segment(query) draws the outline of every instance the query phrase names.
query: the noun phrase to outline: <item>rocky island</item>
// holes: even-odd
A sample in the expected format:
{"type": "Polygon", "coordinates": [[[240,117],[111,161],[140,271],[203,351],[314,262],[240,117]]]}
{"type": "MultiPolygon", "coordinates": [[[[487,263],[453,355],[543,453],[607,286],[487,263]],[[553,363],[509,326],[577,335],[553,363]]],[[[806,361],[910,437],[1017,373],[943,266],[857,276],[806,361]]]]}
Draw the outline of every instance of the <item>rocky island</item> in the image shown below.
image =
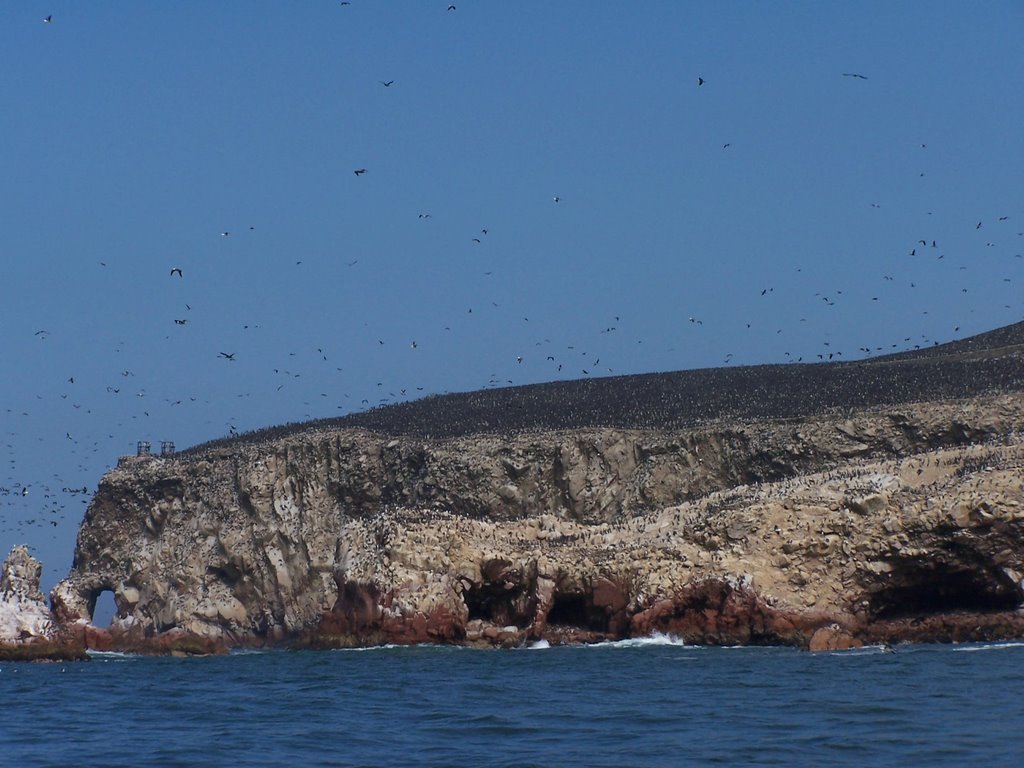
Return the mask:
{"type": "Polygon", "coordinates": [[[1024,322],[949,345],[857,362],[728,368],[584,380],[439,396],[335,419],[274,428],[200,445],[169,457],[128,458],[104,477],[80,527],[72,572],[51,592],[52,626],[83,647],[151,652],[209,652],[242,646],[327,648],[389,643],[454,643],[508,647],[536,641],[589,642],[663,632],[705,644],[785,644],[820,650],[905,641],[994,640],[1024,636],[1024,322]],[[118,614],[108,630],[90,625],[96,599],[112,591],[118,614]]]}

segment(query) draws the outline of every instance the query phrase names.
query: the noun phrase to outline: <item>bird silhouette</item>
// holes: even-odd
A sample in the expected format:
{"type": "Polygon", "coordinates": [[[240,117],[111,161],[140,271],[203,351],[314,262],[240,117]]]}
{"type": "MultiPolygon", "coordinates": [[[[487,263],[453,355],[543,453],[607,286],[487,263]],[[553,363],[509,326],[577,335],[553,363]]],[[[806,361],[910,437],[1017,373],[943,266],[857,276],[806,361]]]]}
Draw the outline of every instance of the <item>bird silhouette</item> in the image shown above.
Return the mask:
{"type": "Polygon", "coordinates": [[[855,73],[843,73],[843,76],[847,77],[851,77],[865,80],[869,78],[861,74],[855,73]]]}
{"type": "Polygon", "coordinates": [[[367,169],[363,168],[358,169],[354,170],[354,174],[358,176],[365,175],[363,174],[367,173],[367,169]]]}
{"type": "Polygon", "coordinates": [[[387,88],[392,86],[394,82],[394,80],[390,80],[388,81],[379,81],[383,86],[387,88]]]}
{"type": "Polygon", "coordinates": [[[230,361],[235,361],[235,353],[230,353],[220,352],[219,357],[223,358],[230,361]]]}
{"type": "Polygon", "coordinates": [[[177,276],[182,277],[183,276],[182,269],[178,267],[175,267],[170,270],[170,276],[175,276],[173,275],[177,274],[177,276]]]}

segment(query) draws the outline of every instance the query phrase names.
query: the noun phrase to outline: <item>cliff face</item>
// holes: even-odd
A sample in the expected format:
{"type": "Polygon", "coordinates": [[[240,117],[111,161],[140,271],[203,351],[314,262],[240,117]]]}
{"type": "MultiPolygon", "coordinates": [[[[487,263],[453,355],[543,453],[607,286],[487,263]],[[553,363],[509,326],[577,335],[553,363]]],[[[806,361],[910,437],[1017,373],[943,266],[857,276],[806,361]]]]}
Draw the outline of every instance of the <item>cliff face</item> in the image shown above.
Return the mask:
{"type": "Polygon", "coordinates": [[[428,438],[328,427],[230,446],[212,446],[177,458],[128,460],[105,476],[80,529],[72,573],[52,593],[54,613],[64,625],[90,617],[99,593],[111,589],[119,612],[106,643],[127,646],[177,633],[230,645],[291,643],[323,647],[366,643],[439,641],[514,644],[530,639],[585,640],[669,631],[696,642],[777,642],[828,647],[891,639],[953,639],[1024,636],[1024,620],[1016,610],[1024,601],[1024,394],[1012,393],[849,410],[786,420],[725,418],[687,429],[583,429],[428,438]]]}

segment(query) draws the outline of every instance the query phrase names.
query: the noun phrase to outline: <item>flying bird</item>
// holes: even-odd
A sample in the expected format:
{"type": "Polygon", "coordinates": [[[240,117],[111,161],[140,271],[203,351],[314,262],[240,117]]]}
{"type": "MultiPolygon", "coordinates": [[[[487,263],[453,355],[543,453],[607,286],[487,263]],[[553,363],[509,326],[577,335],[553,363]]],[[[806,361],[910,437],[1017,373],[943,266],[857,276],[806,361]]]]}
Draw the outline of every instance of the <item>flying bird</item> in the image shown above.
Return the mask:
{"type": "Polygon", "coordinates": [[[843,73],[843,76],[848,77],[852,77],[865,80],[869,78],[861,74],[855,73],[843,73]]]}
{"type": "Polygon", "coordinates": [[[367,171],[367,169],[363,168],[358,169],[354,170],[354,174],[358,176],[364,175],[367,171]]]}
{"type": "Polygon", "coordinates": [[[235,361],[235,353],[230,353],[220,352],[218,356],[230,361],[235,361]]]}
{"type": "Polygon", "coordinates": [[[175,276],[173,275],[177,274],[177,276],[182,277],[183,276],[182,269],[178,267],[175,267],[170,270],[170,276],[175,276]]]}
{"type": "Polygon", "coordinates": [[[553,202],[557,203],[560,202],[560,197],[556,196],[553,197],[553,202]]]}
{"type": "Polygon", "coordinates": [[[175,319],[174,322],[178,325],[183,326],[187,324],[187,319],[175,319]]]}
{"type": "Polygon", "coordinates": [[[701,77],[697,77],[697,82],[698,86],[702,86],[705,82],[705,80],[701,77]]]}
{"type": "Polygon", "coordinates": [[[391,86],[394,82],[394,80],[390,80],[388,81],[379,81],[383,86],[387,88],[391,86]]]}
{"type": "Polygon", "coordinates": [[[49,15],[43,19],[43,23],[52,23],[52,15],[49,15]]]}

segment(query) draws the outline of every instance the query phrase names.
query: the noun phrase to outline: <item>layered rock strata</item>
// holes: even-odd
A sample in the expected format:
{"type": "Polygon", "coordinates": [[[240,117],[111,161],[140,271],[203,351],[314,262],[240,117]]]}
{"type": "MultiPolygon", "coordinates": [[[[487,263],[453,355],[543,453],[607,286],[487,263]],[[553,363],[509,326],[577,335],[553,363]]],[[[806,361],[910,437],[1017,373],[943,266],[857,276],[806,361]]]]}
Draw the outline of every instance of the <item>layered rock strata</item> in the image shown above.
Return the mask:
{"type": "Polygon", "coordinates": [[[129,460],[105,476],[81,526],[72,573],[51,593],[55,616],[65,627],[89,620],[101,592],[113,591],[118,616],[101,641],[111,647],[167,649],[169,642],[327,647],[384,643],[449,642],[511,646],[535,640],[576,642],[668,632],[699,643],[781,643],[825,649],[874,642],[1024,637],[1024,537],[1024,395],[1012,393],[823,413],[799,419],[719,420],[674,430],[594,428],[432,438],[327,426],[233,445],[215,445],[178,457],[129,460]]]}

